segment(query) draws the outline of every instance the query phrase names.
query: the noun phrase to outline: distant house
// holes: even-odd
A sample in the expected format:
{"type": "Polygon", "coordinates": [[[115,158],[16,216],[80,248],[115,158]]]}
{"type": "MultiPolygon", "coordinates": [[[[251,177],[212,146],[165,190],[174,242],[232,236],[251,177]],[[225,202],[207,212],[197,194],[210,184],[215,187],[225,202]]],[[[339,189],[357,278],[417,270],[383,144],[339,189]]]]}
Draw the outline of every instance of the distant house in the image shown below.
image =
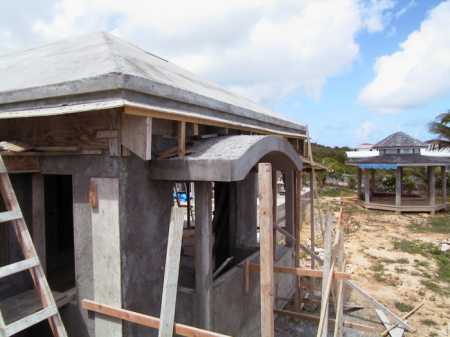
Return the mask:
{"type": "Polygon", "coordinates": [[[391,210],[399,212],[417,211],[434,212],[447,208],[447,190],[446,186],[447,176],[447,168],[450,163],[450,152],[446,150],[441,151],[429,149],[427,144],[403,132],[396,132],[375,144],[368,150],[357,150],[347,152],[347,164],[358,167],[358,190],[361,192],[364,176],[364,193],[359,193],[359,197],[364,201],[364,206],[372,209],[391,210]],[[404,167],[422,167],[426,169],[428,178],[428,194],[419,198],[412,198],[403,194],[402,184],[404,167]],[[396,170],[396,183],[395,194],[390,195],[386,193],[381,194],[376,191],[374,185],[375,175],[378,170],[396,170]],[[441,196],[436,196],[436,184],[435,171],[438,166],[442,175],[441,196]]]}

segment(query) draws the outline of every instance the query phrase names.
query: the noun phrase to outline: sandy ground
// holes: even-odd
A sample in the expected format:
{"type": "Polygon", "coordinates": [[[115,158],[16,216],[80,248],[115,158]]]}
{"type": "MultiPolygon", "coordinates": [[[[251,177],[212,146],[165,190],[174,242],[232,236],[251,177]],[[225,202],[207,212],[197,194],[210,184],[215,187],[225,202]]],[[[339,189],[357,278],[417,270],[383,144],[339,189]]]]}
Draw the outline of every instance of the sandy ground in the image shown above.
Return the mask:
{"type": "MultiPolygon", "coordinates": [[[[417,254],[407,253],[395,248],[394,242],[402,240],[438,243],[450,238],[450,234],[418,233],[409,227],[413,224],[419,224],[429,221],[429,214],[415,214],[397,215],[391,212],[369,211],[355,205],[350,205],[345,208],[346,243],[345,243],[347,271],[351,273],[354,281],[391,310],[401,316],[424,300],[424,306],[414,315],[408,321],[417,331],[408,333],[404,336],[450,336],[450,284],[439,281],[437,271],[438,267],[435,259],[417,254]],[[431,289],[423,284],[431,281],[439,287],[436,289],[431,289]]],[[[377,317],[371,307],[366,305],[366,309],[354,314],[378,322],[377,317]]],[[[322,203],[324,209],[337,208],[338,198],[323,198],[322,203]]],[[[361,304],[365,304],[353,294],[349,301],[361,304]]],[[[309,226],[305,225],[302,238],[308,237],[309,226]]]]}

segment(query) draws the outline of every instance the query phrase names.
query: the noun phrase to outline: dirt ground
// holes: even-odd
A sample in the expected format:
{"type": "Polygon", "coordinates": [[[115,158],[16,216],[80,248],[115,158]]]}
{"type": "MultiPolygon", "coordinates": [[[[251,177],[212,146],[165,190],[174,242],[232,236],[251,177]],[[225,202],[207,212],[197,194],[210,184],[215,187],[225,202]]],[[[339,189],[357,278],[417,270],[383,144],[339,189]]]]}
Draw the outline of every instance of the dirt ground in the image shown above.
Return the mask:
{"type": "MultiPolygon", "coordinates": [[[[407,332],[404,336],[450,336],[450,268],[448,264],[450,260],[450,252],[441,252],[441,242],[450,241],[450,230],[446,231],[441,228],[435,232],[429,226],[432,219],[429,214],[410,214],[398,215],[391,212],[369,211],[353,203],[344,207],[344,227],[347,234],[345,243],[347,271],[352,274],[352,279],[369,293],[401,317],[424,300],[424,306],[408,320],[416,332],[407,332]]],[[[339,198],[327,197],[321,199],[322,208],[338,210],[339,198]]],[[[374,311],[368,306],[361,313],[374,322],[379,322],[374,311]]],[[[308,237],[309,226],[305,225],[302,238],[308,237]]],[[[449,214],[439,214],[438,217],[448,220],[449,214]]],[[[351,302],[362,302],[352,295],[351,302]]]]}

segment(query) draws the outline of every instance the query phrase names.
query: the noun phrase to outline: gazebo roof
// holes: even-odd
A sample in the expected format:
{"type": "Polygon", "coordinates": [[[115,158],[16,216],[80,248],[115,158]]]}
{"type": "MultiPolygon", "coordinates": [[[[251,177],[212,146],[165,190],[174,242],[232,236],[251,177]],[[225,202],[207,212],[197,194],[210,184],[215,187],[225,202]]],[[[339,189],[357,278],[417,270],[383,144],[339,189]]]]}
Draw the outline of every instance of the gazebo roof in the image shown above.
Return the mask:
{"type": "Polygon", "coordinates": [[[425,143],[403,132],[397,132],[390,135],[374,145],[373,144],[373,148],[382,148],[391,147],[395,148],[402,147],[428,147],[425,143]]]}
{"type": "Polygon", "coordinates": [[[425,156],[418,154],[386,154],[372,157],[362,158],[349,158],[347,162],[352,165],[371,164],[395,164],[401,166],[445,166],[450,165],[450,158],[446,157],[439,157],[425,156]]]}

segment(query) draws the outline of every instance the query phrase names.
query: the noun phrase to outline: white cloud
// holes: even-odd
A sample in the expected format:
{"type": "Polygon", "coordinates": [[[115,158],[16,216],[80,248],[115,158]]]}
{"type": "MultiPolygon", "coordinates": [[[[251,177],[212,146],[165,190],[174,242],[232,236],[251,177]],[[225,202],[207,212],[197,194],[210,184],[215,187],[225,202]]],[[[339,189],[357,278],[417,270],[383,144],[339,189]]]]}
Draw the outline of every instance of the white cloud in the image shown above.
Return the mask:
{"type": "Polygon", "coordinates": [[[367,142],[371,135],[376,129],[376,125],[373,123],[369,121],[363,121],[356,130],[356,136],[359,142],[367,142]]]}
{"type": "Polygon", "coordinates": [[[396,4],[395,0],[369,0],[366,4],[362,3],[363,13],[363,18],[364,24],[369,32],[378,32],[383,31],[392,19],[392,11],[396,4]]]}
{"type": "Polygon", "coordinates": [[[419,29],[410,34],[408,38],[400,45],[400,49],[395,53],[378,58],[374,67],[375,77],[361,92],[359,98],[360,102],[372,109],[381,112],[394,112],[410,108],[418,107],[436,97],[450,93],[450,1],[445,1],[436,6],[422,23],[419,29]]]}
{"type": "Polygon", "coordinates": [[[359,47],[355,37],[361,30],[378,31],[384,29],[387,12],[391,10],[391,0],[236,0],[220,1],[198,0],[145,0],[36,0],[25,3],[27,7],[23,9],[13,2],[7,1],[0,2],[0,53],[8,48],[27,47],[94,31],[109,31],[147,50],[170,60],[202,76],[258,100],[274,101],[298,90],[318,100],[326,81],[349,68],[359,55],[359,47]]]}
{"type": "Polygon", "coordinates": [[[361,17],[361,3],[357,0],[236,0],[222,1],[190,0],[143,1],[137,0],[120,1],[110,0],[60,0],[56,5],[52,19],[40,20],[33,25],[33,32],[42,39],[53,40],[95,30],[109,30],[202,76],[217,81],[223,85],[260,100],[275,99],[300,89],[311,97],[318,98],[327,79],[340,73],[350,66],[358,56],[359,47],[355,40],[356,33],[364,28],[361,17]]]}

